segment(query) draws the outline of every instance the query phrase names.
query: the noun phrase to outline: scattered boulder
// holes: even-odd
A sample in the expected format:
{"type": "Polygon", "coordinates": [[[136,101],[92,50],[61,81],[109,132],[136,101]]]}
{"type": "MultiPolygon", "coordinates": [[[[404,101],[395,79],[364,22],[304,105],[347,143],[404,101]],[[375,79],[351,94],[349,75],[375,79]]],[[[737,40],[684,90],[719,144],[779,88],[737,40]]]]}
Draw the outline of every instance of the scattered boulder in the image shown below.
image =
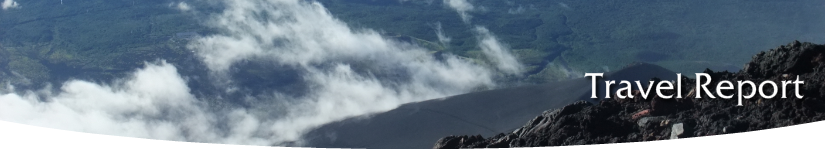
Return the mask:
{"type": "Polygon", "coordinates": [[[682,135],[685,131],[682,123],[676,123],[678,124],[674,124],[672,127],[670,135],[670,139],[678,139],[680,135],[682,135]]]}
{"type": "Polygon", "coordinates": [[[650,114],[650,110],[648,109],[646,109],[639,112],[635,113],[630,117],[634,120],[637,119],[638,119],[642,117],[649,116],[650,114]]]}

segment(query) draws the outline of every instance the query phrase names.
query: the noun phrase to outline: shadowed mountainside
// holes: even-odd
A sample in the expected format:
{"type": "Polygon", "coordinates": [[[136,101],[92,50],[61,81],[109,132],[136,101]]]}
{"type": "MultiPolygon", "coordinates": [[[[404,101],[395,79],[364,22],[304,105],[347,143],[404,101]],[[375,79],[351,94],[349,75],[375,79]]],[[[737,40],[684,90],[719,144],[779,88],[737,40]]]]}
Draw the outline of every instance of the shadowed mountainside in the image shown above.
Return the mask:
{"type": "MultiPolygon", "coordinates": [[[[582,99],[590,99],[591,83],[590,78],[580,78],[571,80],[544,84],[486,91],[458,95],[441,99],[406,104],[388,112],[353,118],[325,125],[305,135],[306,146],[315,147],[357,148],[431,148],[432,142],[445,135],[467,134],[480,134],[489,136],[499,133],[512,131],[531,119],[533,115],[538,114],[549,108],[557,108],[582,99]]],[[[605,78],[619,80],[641,80],[645,81],[654,77],[658,77],[671,80],[675,79],[675,73],[656,65],[640,63],[612,72],[605,74],[605,78]]]]}

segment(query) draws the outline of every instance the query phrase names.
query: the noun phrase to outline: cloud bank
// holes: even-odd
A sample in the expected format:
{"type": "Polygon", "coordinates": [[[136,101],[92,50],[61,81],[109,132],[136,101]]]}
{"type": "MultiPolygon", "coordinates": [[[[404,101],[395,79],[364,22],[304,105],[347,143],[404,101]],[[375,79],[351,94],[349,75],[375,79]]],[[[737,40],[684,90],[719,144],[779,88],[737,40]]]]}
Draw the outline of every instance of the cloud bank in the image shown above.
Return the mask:
{"type": "Polygon", "coordinates": [[[176,3],[170,3],[169,6],[170,7],[177,9],[181,11],[188,11],[192,9],[190,5],[184,2],[180,2],[176,3]]]}
{"type": "Polygon", "coordinates": [[[436,33],[437,39],[439,40],[440,44],[446,47],[447,46],[449,46],[450,41],[451,43],[451,38],[445,35],[443,32],[442,26],[440,22],[438,22],[434,24],[434,28],[436,33]]]}
{"type": "MultiPolygon", "coordinates": [[[[522,72],[523,67],[511,53],[509,49],[496,38],[486,27],[480,26],[476,26],[474,30],[479,43],[478,45],[487,58],[495,64],[499,71],[516,76],[522,72]]],[[[446,4],[459,13],[459,14],[465,23],[469,23],[469,19],[471,16],[466,12],[473,10],[475,7],[470,3],[465,0],[445,0],[444,3],[446,4]]],[[[442,34],[437,36],[441,39],[442,34]]],[[[439,33],[440,29],[436,31],[439,33]]]]}
{"type": "Polygon", "coordinates": [[[498,39],[484,27],[476,27],[475,30],[477,32],[479,41],[479,46],[484,54],[494,63],[496,64],[498,69],[503,72],[511,74],[521,74],[523,67],[513,55],[509,53],[509,48],[500,43],[498,39]]]}
{"type": "MultiPolygon", "coordinates": [[[[248,138],[252,133],[236,132],[222,132],[220,122],[211,111],[206,110],[202,105],[190,92],[183,79],[178,75],[174,66],[164,62],[147,64],[145,68],[136,71],[129,77],[111,84],[101,84],[84,81],[67,81],[58,93],[52,93],[47,90],[35,91],[29,91],[25,93],[8,93],[0,95],[0,118],[3,120],[45,127],[93,133],[157,139],[183,141],[258,144],[267,144],[254,142],[265,140],[248,138]]],[[[242,124],[254,119],[241,110],[232,111],[228,114],[241,122],[227,122],[229,131],[247,131],[256,129],[242,124]]]]}
{"type": "Polygon", "coordinates": [[[18,7],[18,3],[13,0],[4,0],[2,4],[2,9],[5,10],[12,8],[16,8],[18,7]]]}
{"type": "Polygon", "coordinates": [[[210,25],[223,31],[223,34],[207,36],[192,43],[189,48],[196,50],[208,67],[215,72],[224,72],[238,61],[253,59],[268,59],[284,65],[296,66],[302,72],[304,81],[314,87],[308,95],[286,99],[297,103],[287,107],[284,117],[276,121],[271,127],[281,141],[295,140],[308,130],[326,123],[360,115],[390,110],[405,103],[436,98],[469,91],[475,88],[493,85],[488,69],[449,55],[442,61],[437,60],[428,53],[426,49],[384,38],[377,32],[370,30],[354,30],[332,16],[320,3],[295,0],[282,0],[280,1],[227,1],[224,12],[213,16],[210,25]],[[390,77],[375,75],[387,73],[402,74],[390,77]]]}
{"type": "Polygon", "coordinates": [[[457,11],[460,16],[465,23],[468,23],[472,16],[467,13],[470,11],[472,11],[476,8],[470,3],[466,1],[468,0],[444,0],[444,4],[445,4],[456,11],[457,11]]]}
{"type": "MultiPolygon", "coordinates": [[[[495,86],[492,78],[494,70],[461,58],[447,54],[440,56],[438,60],[426,49],[407,43],[384,37],[377,32],[369,29],[353,29],[334,17],[318,2],[295,0],[248,0],[244,1],[219,1],[226,9],[209,16],[205,24],[217,30],[217,34],[202,36],[192,40],[187,47],[194,51],[215,78],[213,82],[227,93],[217,93],[218,97],[196,97],[192,88],[188,87],[186,77],[181,76],[174,65],[165,62],[147,63],[145,67],[134,72],[131,76],[112,83],[98,83],[75,80],[65,82],[58,92],[47,90],[0,93],[0,119],[40,126],[94,133],[168,140],[220,143],[262,145],[300,144],[303,134],[321,125],[351,117],[390,110],[406,103],[439,98],[495,86]],[[261,60],[293,68],[300,76],[301,83],[309,87],[306,94],[294,95],[282,94],[289,91],[268,91],[273,96],[265,97],[250,96],[237,100],[220,98],[245,85],[233,82],[231,70],[242,62],[261,60]],[[249,107],[216,105],[210,101],[243,101],[249,99],[260,102],[249,107]]],[[[497,69],[509,72],[518,72],[519,68],[516,61],[507,51],[486,29],[479,28],[480,46],[488,56],[499,64],[497,69]]]]}

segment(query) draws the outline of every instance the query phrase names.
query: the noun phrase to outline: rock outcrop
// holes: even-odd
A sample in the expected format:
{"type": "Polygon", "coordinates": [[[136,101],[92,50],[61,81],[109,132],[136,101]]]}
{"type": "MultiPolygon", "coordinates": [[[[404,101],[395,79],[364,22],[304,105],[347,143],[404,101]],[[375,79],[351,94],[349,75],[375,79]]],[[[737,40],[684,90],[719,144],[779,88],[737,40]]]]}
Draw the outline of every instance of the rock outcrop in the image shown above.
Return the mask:
{"type": "MultiPolygon", "coordinates": [[[[434,148],[490,148],[556,146],[646,141],[708,136],[783,127],[817,121],[825,119],[825,55],[825,45],[794,42],[768,51],[758,54],[737,73],[706,71],[711,77],[712,85],[724,80],[736,81],[741,80],[750,80],[757,83],[767,80],[778,82],[795,79],[797,75],[806,83],[799,87],[804,98],[800,99],[793,97],[794,90],[790,85],[788,90],[788,99],[777,96],[772,99],[763,98],[758,94],[750,99],[743,100],[743,106],[739,106],[736,99],[709,98],[705,96],[698,99],[694,97],[695,79],[682,78],[683,99],[664,99],[653,96],[646,99],[637,96],[633,99],[605,99],[595,104],[582,101],[568,105],[562,108],[549,110],[531,120],[527,124],[511,133],[503,133],[487,138],[479,136],[448,136],[437,141],[434,148]]],[[[712,92],[715,86],[708,86],[712,92]]],[[[666,92],[675,93],[674,89],[666,92]]]]}

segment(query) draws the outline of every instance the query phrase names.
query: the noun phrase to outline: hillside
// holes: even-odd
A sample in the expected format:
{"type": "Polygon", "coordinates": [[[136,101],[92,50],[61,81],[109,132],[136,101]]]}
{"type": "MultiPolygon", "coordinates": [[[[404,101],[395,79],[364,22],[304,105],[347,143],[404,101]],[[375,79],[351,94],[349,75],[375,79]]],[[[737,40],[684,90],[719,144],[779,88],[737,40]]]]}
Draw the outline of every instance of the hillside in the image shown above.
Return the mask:
{"type": "Polygon", "coordinates": [[[719,80],[750,80],[757,83],[767,80],[778,81],[787,80],[798,75],[805,83],[801,88],[802,100],[791,96],[784,98],[765,99],[758,96],[744,101],[742,106],[738,106],[735,99],[708,98],[707,96],[697,99],[692,96],[695,80],[683,77],[683,91],[690,91],[684,99],[665,99],[654,97],[643,99],[638,96],[634,99],[606,99],[595,105],[584,102],[573,103],[562,108],[548,110],[513,132],[503,133],[487,138],[480,136],[450,136],[442,138],[435,144],[435,148],[533,147],[649,141],[718,135],[782,127],[817,121],[825,119],[825,76],[825,46],[808,43],[795,42],[767,51],[758,53],[741,71],[735,73],[706,70],[712,77],[710,85],[716,85],[719,80]]]}
{"type": "MultiPolygon", "coordinates": [[[[500,89],[462,94],[439,99],[406,104],[387,112],[365,115],[327,124],[303,136],[307,143],[302,146],[315,147],[356,148],[430,148],[432,141],[444,136],[454,134],[480,134],[491,136],[501,132],[508,132],[521,126],[522,122],[530,120],[532,116],[550,108],[558,108],[589,97],[591,89],[590,81],[587,77],[570,80],[543,84],[500,89]]],[[[671,80],[676,79],[675,73],[659,66],[641,63],[628,66],[622,69],[606,73],[605,78],[624,80],[644,80],[655,77],[671,80]]]]}

